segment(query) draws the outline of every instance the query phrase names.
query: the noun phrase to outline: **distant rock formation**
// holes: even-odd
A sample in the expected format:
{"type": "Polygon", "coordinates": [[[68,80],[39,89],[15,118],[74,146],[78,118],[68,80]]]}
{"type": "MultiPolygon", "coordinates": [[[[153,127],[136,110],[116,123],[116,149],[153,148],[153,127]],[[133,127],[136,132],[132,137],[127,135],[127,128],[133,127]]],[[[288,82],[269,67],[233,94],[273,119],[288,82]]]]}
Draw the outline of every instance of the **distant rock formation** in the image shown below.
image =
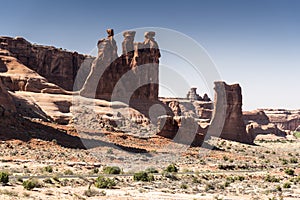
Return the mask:
{"type": "Polygon", "coordinates": [[[287,130],[294,131],[300,126],[300,110],[294,110],[276,109],[265,109],[261,110],[264,111],[268,117],[271,123],[275,124],[283,130],[287,130]]]}
{"type": "Polygon", "coordinates": [[[208,102],[211,101],[211,100],[206,93],[205,93],[203,97],[202,97],[198,94],[196,90],[198,89],[196,88],[191,88],[188,92],[186,97],[187,97],[188,100],[195,101],[204,101],[208,102]]]}
{"type": "MultiPolygon", "coordinates": [[[[225,139],[250,144],[252,144],[255,138],[250,134],[247,133],[245,124],[243,120],[242,107],[242,99],[241,88],[238,84],[228,85],[224,82],[218,80],[215,84],[215,88],[214,115],[212,116],[213,109],[211,103],[208,103],[200,101],[196,101],[192,104],[181,100],[174,104],[172,100],[169,104],[175,112],[174,106],[175,104],[181,107],[181,113],[186,117],[174,117],[166,116],[161,118],[160,124],[166,123],[165,125],[157,135],[165,136],[169,138],[174,138],[176,134],[180,134],[185,135],[179,130],[182,126],[181,120],[188,118],[189,119],[194,119],[192,124],[190,120],[183,120],[189,122],[189,127],[194,127],[193,124],[198,127],[194,131],[194,137],[199,139],[193,140],[193,144],[202,144],[205,136],[208,130],[208,126],[213,126],[217,132],[210,133],[210,136],[216,136],[225,139]],[[206,123],[205,128],[202,128],[201,124],[206,123]],[[175,133],[171,131],[177,131],[175,133]]],[[[189,129],[184,131],[191,132],[189,129]]],[[[163,99],[167,102],[168,99],[163,99]]]]}
{"type": "Polygon", "coordinates": [[[243,117],[245,124],[248,124],[252,122],[257,122],[257,123],[262,125],[266,125],[270,123],[269,117],[266,115],[264,111],[259,110],[256,110],[252,111],[244,111],[243,113],[243,117]]]}
{"type": "Polygon", "coordinates": [[[248,111],[243,113],[243,117],[246,125],[247,132],[255,137],[258,135],[267,135],[271,136],[271,135],[279,137],[286,137],[292,134],[294,130],[295,132],[300,125],[300,111],[298,110],[273,109],[258,109],[260,110],[248,111]]]}

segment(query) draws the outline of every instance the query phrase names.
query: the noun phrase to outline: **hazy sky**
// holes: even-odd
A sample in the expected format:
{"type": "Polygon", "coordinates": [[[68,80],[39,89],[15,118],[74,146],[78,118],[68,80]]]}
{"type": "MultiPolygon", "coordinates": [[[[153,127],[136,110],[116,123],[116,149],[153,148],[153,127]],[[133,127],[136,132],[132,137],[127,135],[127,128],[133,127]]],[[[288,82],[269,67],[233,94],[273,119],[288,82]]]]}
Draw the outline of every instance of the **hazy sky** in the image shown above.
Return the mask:
{"type": "MultiPolygon", "coordinates": [[[[223,80],[229,83],[238,83],[242,86],[244,102],[244,110],[259,108],[280,108],[299,109],[299,103],[300,95],[298,89],[300,74],[300,0],[225,0],[215,1],[211,0],[203,1],[199,0],[191,1],[136,1],[132,0],[126,1],[90,1],[26,0],[22,1],[10,0],[0,0],[1,5],[0,20],[0,35],[13,36],[23,36],[28,40],[35,43],[55,46],[87,54],[93,50],[98,39],[106,36],[105,30],[110,27],[115,29],[115,33],[139,27],[160,27],[172,29],[183,33],[192,38],[205,48],[215,64],[223,80]]],[[[200,94],[207,92],[199,79],[199,85],[196,79],[185,77],[191,80],[192,86],[198,86],[200,94]]],[[[180,63],[177,67],[184,69],[184,64],[180,63]]]]}

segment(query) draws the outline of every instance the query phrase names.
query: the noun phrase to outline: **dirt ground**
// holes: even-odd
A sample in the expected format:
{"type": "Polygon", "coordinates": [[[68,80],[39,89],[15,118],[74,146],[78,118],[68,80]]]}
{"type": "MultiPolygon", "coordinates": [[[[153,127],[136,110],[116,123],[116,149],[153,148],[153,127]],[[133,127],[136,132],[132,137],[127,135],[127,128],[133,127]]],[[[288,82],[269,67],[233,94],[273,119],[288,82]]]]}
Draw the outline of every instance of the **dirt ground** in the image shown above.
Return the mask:
{"type": "Polygon", "coordinates": [[[0,199],[124,199],[234,199],[300,199],[300,140],[288,140],[283,138],[261,137],[255,141],[255,145],[249,145],[213,138],[206,142],[206,147],[194,147],[171,153],[173,148],[166,150],[165,145],[173,142],[159,138],[139,140],[135,138],[126,138],[117,132],[113,134],[107,134],[114,142],[118,141],[125,146],[126,140],[132,143],[130,150],[107,145],[95,147],[88,149],[64,147],[55,141],[49,141],[33,138],[27,141],[13,139],[1,142],[0,163],[0,171],[9,173],[9,182],[0,186],[0,199]],[[134,181],[134,173],[148,168],[154,168],[159,172],[152,175],[154,179],[148,182],[134,181]],[[115,186],[101,189],[96,186],[95,181],[98,176],[103,176],[114,181],[115,186]],[[121,174],[112,175],[102,172],[106,166],[118,166],[121,170],[121,174]],[[23,183],[33,179],[39,184],[30,190],[24,188],[23,183]],[[179,172],[167,172],[166,167],[173,163],[177,168],[179,172]]]}

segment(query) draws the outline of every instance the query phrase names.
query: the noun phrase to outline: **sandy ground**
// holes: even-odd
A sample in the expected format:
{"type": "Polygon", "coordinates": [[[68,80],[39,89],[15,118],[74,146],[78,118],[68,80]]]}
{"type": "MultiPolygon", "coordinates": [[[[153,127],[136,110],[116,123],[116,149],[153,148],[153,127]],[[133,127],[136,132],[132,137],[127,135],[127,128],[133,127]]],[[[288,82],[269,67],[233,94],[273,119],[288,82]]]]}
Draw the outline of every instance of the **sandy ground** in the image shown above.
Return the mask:
{"type": "Polygon", "coordinates": [[[15,140],[1,142],[0,165],[0,171],[10,173],[10,179],[9,183],[0,187],[0,199],[121,199],[233,199],[300,199],[300,141],[283,139],[270,141],[262,139],[256,141],[256,145],[247,145],[215,138],[208,141],[213,150],[207,151],[202,147],[190,148],[173,159],[159,163],[149,155],[160,155],[159,151],[153,151],[147,156],[137,154],[130,156],[119,149],[111,147],[103,147],[101,155],[95,155],[95,149],[84,150],[62,147],[53,142],[47,142],[37,139],[32,139],[29,143],[15,140]],[[150,182],[133,181],[133,174],[137,172],[135,168],[122,162],[126,163],[131,162],[131,166],[135,166],[136,161],[139,169],[145,169],[149,167],[155,168],[160,172],[154,175],[155,180],[150,182]],[[110,189],[100,189],[89,183],[94,181],[98,175],[103,175],[115,181],[117,185],[110,189]],[[21,183],[32,177],[36,178],[42,187],[31,190],[26,190],[21,183]],[[103,174],[103,167],[118,165],[123,170],[121,175],[109,175],[103,174]],[[179,169],[179,173],[163,173],[166,166],[174,162],[179,169]],[[286,172],[287,168],[293,170],[294,174],[289,176],[286,172]],[[51,172],[44,169],[49,166],[53,168],[51,172]],[[145,163],[141,167],[141,159],[145,163]],[[87,190],[90,184],[92,189],[87,190]],[[204,155],[198,153],[206,152],[204,155]],[[126,162],[122,159],[126,158],[126,162]]]}

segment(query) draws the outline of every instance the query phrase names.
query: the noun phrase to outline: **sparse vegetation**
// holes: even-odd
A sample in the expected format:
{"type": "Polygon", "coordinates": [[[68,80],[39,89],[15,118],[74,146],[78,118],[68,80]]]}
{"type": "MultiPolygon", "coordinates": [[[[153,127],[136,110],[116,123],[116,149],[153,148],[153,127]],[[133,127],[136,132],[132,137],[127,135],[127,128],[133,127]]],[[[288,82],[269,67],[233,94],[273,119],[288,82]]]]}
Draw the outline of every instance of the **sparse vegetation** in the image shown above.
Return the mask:
{"type": "Polygon", "coordinates": [[[226,165],[220,164],[219,166],[218,164],[218,169],[225,170],[233,170],[237,167],[234,165],[226,165]]]}
{"type": "Polygon", "coordinates": [[[53,170],[52,166],[46,166],[45,168],[44,166],[44,171],[49,172],[47,173],[52,173],[53,171],[53,170]]]}
{"type": "Polygon", "coordinates": [[[205,187],[205,191],[214,190],[215,188],[215,186],[211,183],[207,183],[205,187]]]}
{"type": "Polygon", "coordinates": [[[295,171],[292,169],[285,169],[285,173],[288,175],[293,176],[295,171]]]}
{"type": "Polygon", "coordinates": [[[188,187],[188,185],[183,183],[184,184],[181,184],[180,188],[183,189],[187,189],[188,187]]]}
{"type": "Polygon", "coordinates": [[[50,178],[46,178],[44,181],[44,183],[53,184],[52,180],[50,178]]]}
{"type": "Polygon", "coordinates": [[[134,178],[133,176],[134,181],[138,181],[149,182],[154,181],[154,176],[151,174],[144,171],[140,171],[142,172],[138,172],[134,174],[134,178]]]}
{"type": "Polygon", "coordinates": [[[113,150],[111,148],[107,150],[107,154],[113,154],[113,150]]]}
{"type": "Polygon", "coordinates": [[[121,173],[121,169],[119,167],[115,166],[109,167],[111,166],[108,166],[104,168],[103,171],[105,174],[120,174],[121,173]]]}
{"type": "Polygon", "coordinates": [[[291,188],[291,183],[290,182],[286,182],[283,184],[283,188],[291,188]]]}
{"type": "Polygon", "coordinates": [[[265,181],[270,182],[279,182],[280,180],[281,179],[274,177],[276,176],[270,176],[269,174],[265,177],[265,181]]]}
{"type": "Polygon", "coordinates": [[[65,173],[63,174],[68,175],[73,175],[74,174],[72,170],[69,169],[63,172],[65,173]]]}
{"type": "Polygon", "coordinates": [[[290,163],[294,164],[298,163],[298,159],[294,157],[292,158],[290,158],[290,163]]]}
{"type": "Polygon", "coordinates": [[[0,172],[0,182],[3,184],[7,184],[9,181],[9,174],[5,172],[0,172]]]}
{"type": "Polygon", "coordinates": [[[27,190],[31,190],[35,188],[39,188],[43,186],[39,183],[39,182],[38,180],[33,178],[34,179],[31,179],[24,181],[22,185],[23,185],[23,187],[27,190]]]}
{"type": "Polygon", "coordinates": [[[56,174],[52,176],[52,179],[57,182],[60,182],[59,178],[57,174],[56,174]]]}
{"type": "Polygon", "coordinates": [[[294,135],[296,138],[300,138],[300,132],[299,131],[295,131],[294,134],[294,135]]]}
{"type": "Polygon", "coordinates": [[[227,156],[223,156],[223,160],[226,161],[230,160],[229,159],[227,156]]]}
{"type": "Polygon", "coordinates": [[[165,170],[167,172],[178,172],[178,168],[174,165],[176,164],[171,164],[168,166],[167,167],[165,170]]]}
{"type": "Polygon", "coordinates": [[[102,188],[110,189],[114,187],[115,185],[116,187],[116,183],[113,179],[102,177],[104,176],[100,176],[96,179],[95,184],[95,185],[97,188],[101,188],[104,189],[102,188]]]}
{"type": "Polygon", "coordinates": [[[148,168],[145,170],[147,173],[158,173],[158,170],[152,167],[148,168]]]}
{"type": "Polygon", "coordinates": [[[92,171],[93,174],[98,174],[99,173],[99,169],[98,168],[94,168],[92,171]]]}

